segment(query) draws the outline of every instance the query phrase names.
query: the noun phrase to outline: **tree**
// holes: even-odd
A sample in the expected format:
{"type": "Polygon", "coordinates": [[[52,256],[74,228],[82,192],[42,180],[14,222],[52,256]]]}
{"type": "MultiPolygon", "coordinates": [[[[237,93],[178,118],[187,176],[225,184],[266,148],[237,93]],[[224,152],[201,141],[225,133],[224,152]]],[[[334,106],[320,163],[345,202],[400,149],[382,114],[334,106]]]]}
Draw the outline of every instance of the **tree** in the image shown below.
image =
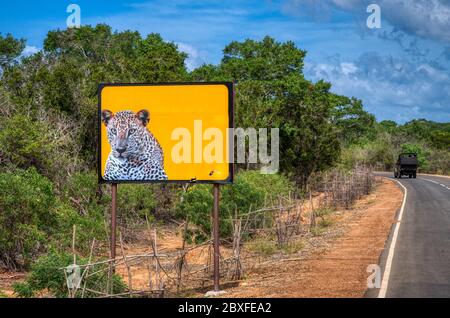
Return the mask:
{"type": "Polygon", "coordinates": [[[396,122],[391,120],[384,120],[380,122],[379,125],[381,129],[386,131],[390,133],[394,132],[395,130],[398,126],[396,122]]]}
{"type": "Polygon", "coordinates": [[[303,66],[303,62],[306,52],[297,48],[293,42],[289,41],[285,43],[276,42],[273,38],[267,36],[261,41],[247,40],[243,42],[234,41],[225,47],[221,67],[223,72],[235,81],[252,80],[268,81],[285,78],[292,74],[302,75],[303,66]]]}
{"type": "Polygon", "coordinates": [[[0,121],[0,157],[4,164],[15,165],[16,167],[23,168],[35,167],[41,171],[46,171],[49,164],[50,154],[54,146],[51,141],[48,128],[44,124],[34,121],[23,115],[16,114],[12,118],[0,121]]]}
{"type": "Polygon", "coordinates": [[[401,145],[401,149],[402,153],[413,153],[417,154],[418,166],[421,168],[426,169],[428,165],[427,158],[428,154],[429,154],[421,145],[413,143],[405,143],[401,145]]]}
{"type": "Polygon", "coordinates": [[[0,33],[0,68],[3,70],[13,64],[23,51],[25,47],[25,39],[15,39],[11,34],[7,34],[4,38],[0,33]]]}
{"type": "Polygon", "coordinates": [[[375,116],[364,110],[362,101],[354,97],[350,98],[333,94],[330,94],[330,98],[334,104],[333,111],[333,122],[336,126],[339,132],[340,140],[345,144],[355,143],[365,138],[373,141],[375,134],[375,116]]]}
{"type": "Polygon", "coordinates": [[[436,148],[445,150],[450,151],[450,132],[442,131],[438,130],[440,131],[435,131],[431,132],[431,139],[432,143],[436,148]]]}
{"type": "Polygon", "coordinates": [[[90,169],[96,166],[97,133],[97,94],[99,82],[158,82],[181,81],[188,75],[185,66],[186,54],[178,50],[177,45],[163,40],[159,34],[150,34],[144,39],[136,32],[129,31],[119,32],[112,32],[111,27],[100,23],[94,27],[88,26],[63,30],[50,31],[44,41],[43,51],[26,58],[6,70],[1,82],[11,94],[11,99],[34,119],[43,113],[61,114],[70,118],[77,128],[76,142],[81,145],[81,158],[90,169]]]}
{"type": "Polygon", "coordinates": [[[41,250],[48,237],[57,226],[57,217],[55,209],[56,201],[53,192],[53,188],[50,181],[37,173],[35,169],[18,170],[13,173],[0,173],[0,211],[0,264],[12,269],[17,269],[26,268],[37,254],[41,250]]]}
{"type": "Polygon", "coordinates": [[[336,128],[332,123],[333,104],[329,95],[330,84],[322,81],[313,84],[303,78],[297,78],[288,79],[284,85],[287,85],[282,97],[284,101],[281,105],[279,113],[280,140],[281,144],[280,155],[280,165],[282,170],[292,175],[299,185],[305,186],[310,175],[314,172],[323,170],[333,165],[339,157],[340,147],[336,128]]]}
{"type": "Polygon", "coordinates": [[[340,148],[337,132],[333,123],[334,107],[340,106],[340,101],[330,91],[331,84],[320,81],[314,84],[303,77],[303,62],[306,52],[297,48],[293,42],[280,43],[269,37],[265,37],[262,41],[247,40],[242,42],[232,42],[225,47],[223,60],[218,66],[204,65],[192,72],[190,76],[197,80],[230,80],[236,82],[236,93],[235,106],[237,127],[272,128],[280,128],[280,166],[282,171],[290,175],[301,185],[305,185],[310,174],[330,166],[338,159],[340,148]]]}

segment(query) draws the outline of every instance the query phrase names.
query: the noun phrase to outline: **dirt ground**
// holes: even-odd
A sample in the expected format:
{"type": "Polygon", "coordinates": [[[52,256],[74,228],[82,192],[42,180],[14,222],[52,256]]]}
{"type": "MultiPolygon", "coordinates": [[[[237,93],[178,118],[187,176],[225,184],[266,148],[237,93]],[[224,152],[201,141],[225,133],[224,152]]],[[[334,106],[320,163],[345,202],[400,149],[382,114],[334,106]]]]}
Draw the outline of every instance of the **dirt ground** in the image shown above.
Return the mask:
{"type": "MultiPolygon", "coordinates": [[[[252,254],[244,260],[245,276],[235,287],[227,288],[224,297],[362,297],[366,289],[367,269],[368,264],[377,264],[390,230],[396,211],[401,206],[402,192],[393,181],[383,179],[372,193],[357,202],[352,209],[332,212],[333,225],[316,237],[302,238],[305,245],[300,251],[292,254],[278,253],[263,258],[252,254]]],[[[172,227],[158,229],[158,252],[172,254],[181,247],[181,227],[172,227]]],[[[26,273],[0,272],[0,296],[14,297],[11,284],[25,279],[26,273]]],[[[146,288],[150,275],[145,264],[135,264],[132,268],[133,288],[146,288]]],[[[149,233],[145,230],[138,244],[124,245],[126,255],[150,252],[149,233]]],[[[194,251],[187,256],[190,265],[204,264],[209,256],[208,249],[204,247],[194,251]]],[[[117,271],[127,282],[127,272],[125,266],[118,266],[117,271]]],[[[205,293],[198,291],[190,294],[191,297],[203,297],[205,293]]],[[[226,256],[231,253],[229,249],[222,246],[221,253],[226,256]]],[[[118,246],[117,252],[118,258],[123,254],[118,246]]]]}
{"type": "Polygon", "coordinates": [[[250,274],[237,287],[227,290],[226,297],[362,297],[366,291],[368,273],[366,271],[368,264],[377,264],[387,238],[397,210],[401,205],[403,196],[401,191],[391,180],[383,179],[381,183],[372,194],[361,200],[354,206],[353,211],[341,213],[339,219],[331,231],[336,233],[328,236],[323,248],[316,249],[311,253],[303,255],[266,263],[250,274]]]}
{"type": "Polygon", "coordinates": [[[14,295],[12,286],[14,283],[19,282],[24,280],[26,276],[26,272],[12,272],[4,271],[0,270],[0,298],[3,297],[13,297],[14,295]]]}

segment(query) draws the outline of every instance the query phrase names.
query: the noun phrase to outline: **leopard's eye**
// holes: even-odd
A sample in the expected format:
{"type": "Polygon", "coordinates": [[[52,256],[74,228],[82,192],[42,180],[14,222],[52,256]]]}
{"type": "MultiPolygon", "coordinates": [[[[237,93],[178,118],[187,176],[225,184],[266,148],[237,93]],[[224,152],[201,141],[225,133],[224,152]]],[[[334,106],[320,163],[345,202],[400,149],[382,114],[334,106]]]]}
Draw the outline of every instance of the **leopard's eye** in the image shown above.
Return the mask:
{"type": "Polygon", "coordinates": [[[112,134],[116,135],[117,134],[117,130],[114,128],[112,128],[111,131],[112,134]]]}
{"type": "Polygon", "coordinates": [[[136,129],[132,128],[129,129],[129,134],[131,135],[135,133],[136,131],[136,129]]]}

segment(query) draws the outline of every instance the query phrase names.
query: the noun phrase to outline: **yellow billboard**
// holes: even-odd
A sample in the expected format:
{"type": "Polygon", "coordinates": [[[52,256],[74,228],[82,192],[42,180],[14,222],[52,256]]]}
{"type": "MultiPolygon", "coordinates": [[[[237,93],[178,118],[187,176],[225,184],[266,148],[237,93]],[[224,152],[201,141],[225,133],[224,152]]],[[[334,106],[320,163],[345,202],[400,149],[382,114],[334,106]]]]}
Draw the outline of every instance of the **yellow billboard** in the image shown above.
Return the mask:
{"type": "Polygon", "coordinates": [[[134,182],[187,182],[210,183],[229,183],[233,181],[232,149],[232,134],[230,130],[233,126],[233,83],[225,82],[208,83],[129,84],[100,84],[99,92],[99,181],[111,183],[134,182]]]}

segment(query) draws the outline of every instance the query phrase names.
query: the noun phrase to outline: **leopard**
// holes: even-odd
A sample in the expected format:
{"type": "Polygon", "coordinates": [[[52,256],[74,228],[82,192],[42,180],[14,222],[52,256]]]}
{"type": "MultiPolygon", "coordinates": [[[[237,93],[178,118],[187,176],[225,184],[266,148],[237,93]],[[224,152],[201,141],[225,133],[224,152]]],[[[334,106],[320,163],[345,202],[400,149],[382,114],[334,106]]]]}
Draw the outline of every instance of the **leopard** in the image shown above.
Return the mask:
{"type": "Polygon", "coordinates": [[[101,115],[101,121],[106,127],[108,143],[111,145],[111,151],[108,156],[103,179],[111,181],[147,180],[156,181],[167,180],[168,178],[164,168],[164,153],[162,147],[158,141],[148,128],[150,120],[150,112],[145,109],[135,112],[129,110],[125,110],[114,113],[109,110],[102,110],[101,115]]]}

